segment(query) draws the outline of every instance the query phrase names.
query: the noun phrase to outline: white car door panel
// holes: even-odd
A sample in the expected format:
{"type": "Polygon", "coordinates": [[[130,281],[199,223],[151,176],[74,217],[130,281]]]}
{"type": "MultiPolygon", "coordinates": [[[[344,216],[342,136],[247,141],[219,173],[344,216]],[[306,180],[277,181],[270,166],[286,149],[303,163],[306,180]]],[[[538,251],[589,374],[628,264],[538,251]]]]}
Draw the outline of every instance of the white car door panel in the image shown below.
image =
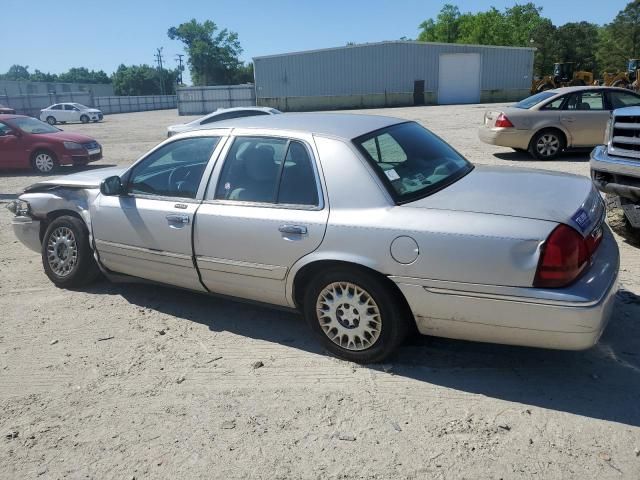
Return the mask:
{"type": "Polygon", "coordinates": [[[285,291],[286,274],[296,261],[318,248],[324,236],[328,215],[328,206],[324,203],[316,165],[310,148],[301,142],[263,137],[237,137],[228,149],[224,165],[216,165],[205,202],[199,208],[194,228],[194,252],[203,283],[213,292],[287,306],[285,291]],[[252,178],[252,164],[261,166],[252,178]]]}

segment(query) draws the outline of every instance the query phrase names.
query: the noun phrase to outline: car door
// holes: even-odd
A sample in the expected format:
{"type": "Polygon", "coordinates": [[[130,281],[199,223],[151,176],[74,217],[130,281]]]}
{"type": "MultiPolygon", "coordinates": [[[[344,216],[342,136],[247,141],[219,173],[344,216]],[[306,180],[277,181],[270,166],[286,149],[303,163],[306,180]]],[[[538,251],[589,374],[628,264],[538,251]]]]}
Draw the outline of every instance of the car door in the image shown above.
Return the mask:
{"type": "Polygon", "coordinates": [[[602,143],[606,126],[610,114],[603,90],[580,90],[569,95],[567,102],[565,102],[560,117],[560,121],[570,134],[570,146],[575,147],[590,147],[602,143]]]}
{"type": "Polygon", "coordinates": [[[25,167],[28,166],[28,162],[24,162],[27,156],[17,131],[5,123],[0,122],[0,169],[5,168],[25,167]]]}
{"type": "Polygon", "coordinates": [[[99,195],[92,207],[91,215],[93,234],[100,259],[104,266],[116,272],[196,290],[204,290],[193,262],[192,237],[193,220],[204,191],[203,175],[221,142],[221,137],[205,135],[181,139],[162,145],[133,166],[123,177],[124,193],[119,196],[99,195]]]}
{"type": "Polygon", "coordinates": [[[612,110],[619,108],[629,107],[636,106],[640,106],[640,95],[636,94],[636,93],[619,90],[609,90],[607,94],[609,101],[610,106],[612,110]]]}
{"type": "Polygon", "coordinates": [[[70,104],[64,104],[64,121],[71,122],[79,121],[79,111],[77,108],[70,104]]]}
{"type": "Polygon", "coordinates": [[[328,206],[325,201],[312,145],[312,137],[295,139],[265,136],[236,136],[227,146],[224,161],[216,164],[204,201],[198,211],[194,231],[194,251],[202,281],[210,291],[274,304],[287,305],[285,294],[285,282],[289,270],[297,260],[315,250],[320,244],[325,232],[328,215],[328,206]]]}

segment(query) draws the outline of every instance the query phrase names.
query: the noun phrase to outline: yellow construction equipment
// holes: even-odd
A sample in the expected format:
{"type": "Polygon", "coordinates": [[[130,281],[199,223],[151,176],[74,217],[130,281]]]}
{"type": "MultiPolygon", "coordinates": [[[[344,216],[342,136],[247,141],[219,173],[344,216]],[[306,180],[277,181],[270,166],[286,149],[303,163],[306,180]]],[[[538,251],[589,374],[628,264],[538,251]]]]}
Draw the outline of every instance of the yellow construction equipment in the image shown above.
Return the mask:
{"type": "Polygon", "coordinates": [[[627,72],[608,73],[604,72],[601,84],[605,86],[609,86],[634,89],[634,90],[638,90],[638,71],[640,68],[640,59],[631,59],[628,61],[627,72]]]}
{"type": "Polygon", "coordinates": [[[538,79],[534,79],[532,83],[531,92],[533,94],[550,89],[569,86],[592,85],[594,80],[592,72],[584,71],[580,70],[576,71],[574,62],[562,62],[554,64],[553,74],[544,76],[538,79]]]}

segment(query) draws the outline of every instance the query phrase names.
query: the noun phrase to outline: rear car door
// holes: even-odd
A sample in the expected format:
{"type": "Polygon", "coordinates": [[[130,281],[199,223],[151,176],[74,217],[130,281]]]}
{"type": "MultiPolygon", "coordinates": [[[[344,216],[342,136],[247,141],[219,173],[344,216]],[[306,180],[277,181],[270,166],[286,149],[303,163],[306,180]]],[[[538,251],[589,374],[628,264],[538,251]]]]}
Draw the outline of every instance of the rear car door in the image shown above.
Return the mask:
{"type": "Polygon", "coordinates": [[[198,211],[194,231],[194,252],[203,283],[213,292],[286,306],[285,283],[289,270],[297,260],[318,248],[324,236],[329,210],[325,202],[311,136],[305,139],[265,136],[236,136],[226,149],[225,160],[216,164],[204,201],[198,211]]]}
{"type": "Polygon", "coordinates": [[[220,136],[198,136],[181,139],[165,144],[153,151],[133,167],[123,178],[127,192],[120,196],[98,196],[91,212],[93,234],[100,259],[104,266],[113,271],[195,290],[204,290],[193,262],[192,237],[193,220],[204,191],[203,174],[213,156],[217,155],[216,147],[221,145],[220,136]]]}
{"type": "Polygon", "coordinates": [[[602,90],[583,90],[571,93],[564,105],[560,116],[560,120],[571,136],[570,143],[572,147],[589,147],[597,145],[603,142],[605,128],[610,115],[606,99],[602,90]]]}

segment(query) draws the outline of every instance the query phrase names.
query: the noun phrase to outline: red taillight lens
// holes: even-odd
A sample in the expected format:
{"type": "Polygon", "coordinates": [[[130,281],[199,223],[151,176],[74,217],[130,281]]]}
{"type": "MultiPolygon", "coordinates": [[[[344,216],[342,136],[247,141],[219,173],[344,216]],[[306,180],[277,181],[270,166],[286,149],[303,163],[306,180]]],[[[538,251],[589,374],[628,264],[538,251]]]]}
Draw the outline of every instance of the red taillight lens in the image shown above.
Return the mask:
{"type": "Polygon", "coordinates": [[[591,244],[586,240],[574,229],[566,225],[559,225],[550,235],[543,247],[534,283],[534,287],[553,288],[564,287],[576,279],[590,260],[592,254],[601,240],[596,240],[591,244]]]}
{"type": "Polygon", "coordinates": [[[504,127],[511,128],[515,126],[512,123],[504,113],[500,113],[500,114],[497,118],[495,123],[495,127],[504,127]]]}

